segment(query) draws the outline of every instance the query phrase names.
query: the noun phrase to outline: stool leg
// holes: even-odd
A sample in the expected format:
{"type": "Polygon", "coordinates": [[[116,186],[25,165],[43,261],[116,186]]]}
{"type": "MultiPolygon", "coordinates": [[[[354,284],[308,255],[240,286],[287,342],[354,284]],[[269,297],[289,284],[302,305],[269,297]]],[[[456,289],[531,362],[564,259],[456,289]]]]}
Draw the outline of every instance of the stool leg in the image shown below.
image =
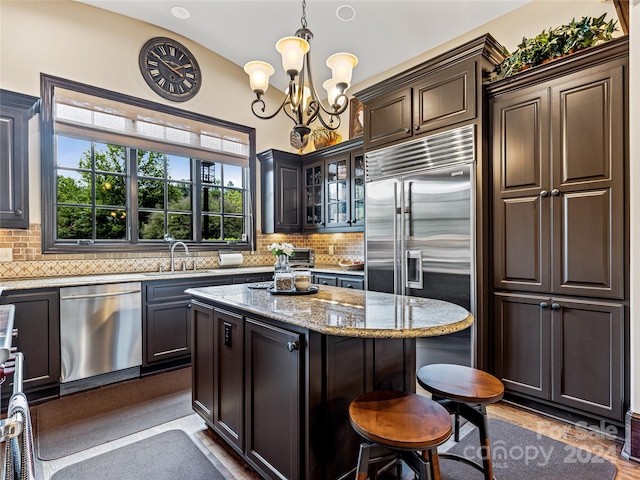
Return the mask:
{"type": "Polygon", "coordinates": [[[429,463],[429,476],[425,477],[426,479],[437,480],[441,480],[439,461],[439,458],[437,453],[437,449],[428,449],[423,452],[423,456],[429,463]]]}
{"type": "Polygon", "coordinates": [[[371,452],[372,444],[364,442],[360,444],[358,459],[356,470],[356,480],[367,480],[368,476],[368,472],[370,456],[371,452]]]}
{"type": "Polygon", "coordinates": [[[478,425],[479,429],[480,441],[485,480],[493,480],[491,449],[488,433],[488,422],[486,414],[486,409],[484,405],[480,405],[480,411],[482,415],[482,420],[480,425],[478,425]]]}
{"type": "Polygon", "coordinates": [[[454,428],[454,438],[455,442],[459,442],[460,440],[460,421],[459,404],[455,403],[455,410],[454,419],[455,423],[454,428]]]}

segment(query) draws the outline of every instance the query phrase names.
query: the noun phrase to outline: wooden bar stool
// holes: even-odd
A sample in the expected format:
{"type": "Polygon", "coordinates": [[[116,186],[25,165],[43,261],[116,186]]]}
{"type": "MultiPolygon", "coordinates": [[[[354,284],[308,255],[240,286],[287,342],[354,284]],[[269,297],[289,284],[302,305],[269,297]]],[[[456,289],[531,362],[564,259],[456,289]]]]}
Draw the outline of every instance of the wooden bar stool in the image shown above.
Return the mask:
{"type": "Polygon", "coordinates": [[[431,393],[433,399],[444,406],[454,415],[455,441],[459,441],[459,416],[464,417],[479,429],[483,467],[468,459],[457,455],[443,453],[440,457],[459,460],[483,472],[486,480],[493,480],[491,453],[486,412],[486,405],[500,400],[504,393],[504,385],[497,377],[480,370],[465,366],[450,364],[435,364],[425,366],[419,369],[417,375],[418,384],[431,393]]]}
{"type": "Polygon", "coordinates": [[[367,480],[370,464],[391,460],[396,463],[396,478],[400,478],[403,461],[419,476],[420,480],[440,480],[440,475],[437,452],[437,446],[445,442],[452,433],[452,424],[449,412],[436,402],[426,397],[412,393],[385,390],[366,393],[355,398],[349,405],[350,422],[355,431],[366,440],[360,446],[356,475],[356,480],[367,480]]]}

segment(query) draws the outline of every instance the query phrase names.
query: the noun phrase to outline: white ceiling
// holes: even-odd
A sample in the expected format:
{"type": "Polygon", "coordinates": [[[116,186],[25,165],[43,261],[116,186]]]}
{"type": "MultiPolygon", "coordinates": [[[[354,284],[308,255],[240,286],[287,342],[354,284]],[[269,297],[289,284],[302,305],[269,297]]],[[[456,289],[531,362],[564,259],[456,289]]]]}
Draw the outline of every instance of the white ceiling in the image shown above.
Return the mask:
{"type": "MultiPolygon", "coordinates": [[[[357,84],[532,1],[522,0],[307,0],[306,15],[308,27],[314,34],[311,46],[313,78],[317,89],[321,90],[322,81],[330,77],[330,71],[324,62],[329,55],[343,50],[358,56],[359,63],[354,71],[352,84],[357,84]],[[351,22],[341,21],[336,14],[337,8],[346,4],[352,6],[357,14],[351,22]]],[[[282,90],[287,86],[279,55],[274,48],[276,41],[285,36],[292,36],[301,25],[302,1],[296,0],[77,0],[82,2],[153,24],[186,37],[217,53],[240,66],[251,60],[263,60],[272,64],[277,71],[270,81],[272,85],[282,90]],[[191,15],[186,21],[175,18],[169,11],[174,5],[188,9],[191,15]]]]}

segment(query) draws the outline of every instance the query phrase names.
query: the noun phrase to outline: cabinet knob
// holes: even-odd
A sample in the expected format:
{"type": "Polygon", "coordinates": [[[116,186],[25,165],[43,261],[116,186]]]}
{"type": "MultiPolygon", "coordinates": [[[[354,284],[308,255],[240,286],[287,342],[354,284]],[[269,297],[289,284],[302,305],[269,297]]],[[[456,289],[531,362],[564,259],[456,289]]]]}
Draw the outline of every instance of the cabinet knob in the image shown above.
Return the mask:
{"type": "Polygon", "coordinates": [[[191,309],[192,308],[192,304],[190,303],[187,305],[187,309],[191,309]]]}
{"type": "Polygon", "coordinates": [[[346,288],[353,288],[353,287],[350,283],[346,285],[346,288]]]}
{"type": "Polygon", "coordinates": [[[322,281],[322,285],[327,285],[328,287],[328,285],[327,281],[322,281]]]}
{"type": "Polygon", "coordinates": [[[23,213],[23,211],[18,209],[14,211],[14,215],[17,216],[21,216],[23,213]]]}
{"type": "Polygon", "coordinates": [[[551,191],[551,195],[554,196],[558,196],[560,195],[560,191],[558,189],[554,189],[551,191]]]}
{"type": "Polygon", "coordinates": [[[415,131],[419,131],[420,129],[420,125],[415,125],[414,128],[415,131]]]}
{"type": "Polygon", "coordinates": [[[560,310],[560,308],[561,308],[559,304],[554,302],[551,306],[552,310],[560,310]]]}
{"type": "Polygon", "coordinates": [[[410,128],[406,128],[404,129],[405,133],[410,133],[411,131],[411,129],[410,128]]]}
{"type": "Polygon", "coordinates": [[[299,347],[298,342],[288,342],[287,344],[287,348],[289,352],[293,352],[294,350],[298,350],[299,347]]]}
{"type": "Polygon", "coordinates": [[[539,305],[541,309],[547,309],[548,307],[548,303],[546,302],[541,302],[539,305]]]}
{"type": "Polygon", "coordinates": [[[546,190],[542,190],[540,193],[540,197],[547,197],[549,194],[550,193],[546,190]]]}

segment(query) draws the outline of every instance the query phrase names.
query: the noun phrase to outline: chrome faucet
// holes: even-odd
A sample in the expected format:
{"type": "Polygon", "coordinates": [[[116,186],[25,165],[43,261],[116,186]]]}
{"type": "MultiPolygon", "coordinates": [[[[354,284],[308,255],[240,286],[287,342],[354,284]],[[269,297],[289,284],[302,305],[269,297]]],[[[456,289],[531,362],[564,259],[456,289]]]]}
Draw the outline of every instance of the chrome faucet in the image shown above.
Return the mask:
{"type": "Polygon", "coordinates": [[[185,251],[185,255],[189,255],[189,251],[187,246],[184,242],[180,241],[171,244],[170,249],[170,253],[171,271],[174,271],[174,251],[176,247],[176,246],[180,245],[184,247],[185,251]]]}

